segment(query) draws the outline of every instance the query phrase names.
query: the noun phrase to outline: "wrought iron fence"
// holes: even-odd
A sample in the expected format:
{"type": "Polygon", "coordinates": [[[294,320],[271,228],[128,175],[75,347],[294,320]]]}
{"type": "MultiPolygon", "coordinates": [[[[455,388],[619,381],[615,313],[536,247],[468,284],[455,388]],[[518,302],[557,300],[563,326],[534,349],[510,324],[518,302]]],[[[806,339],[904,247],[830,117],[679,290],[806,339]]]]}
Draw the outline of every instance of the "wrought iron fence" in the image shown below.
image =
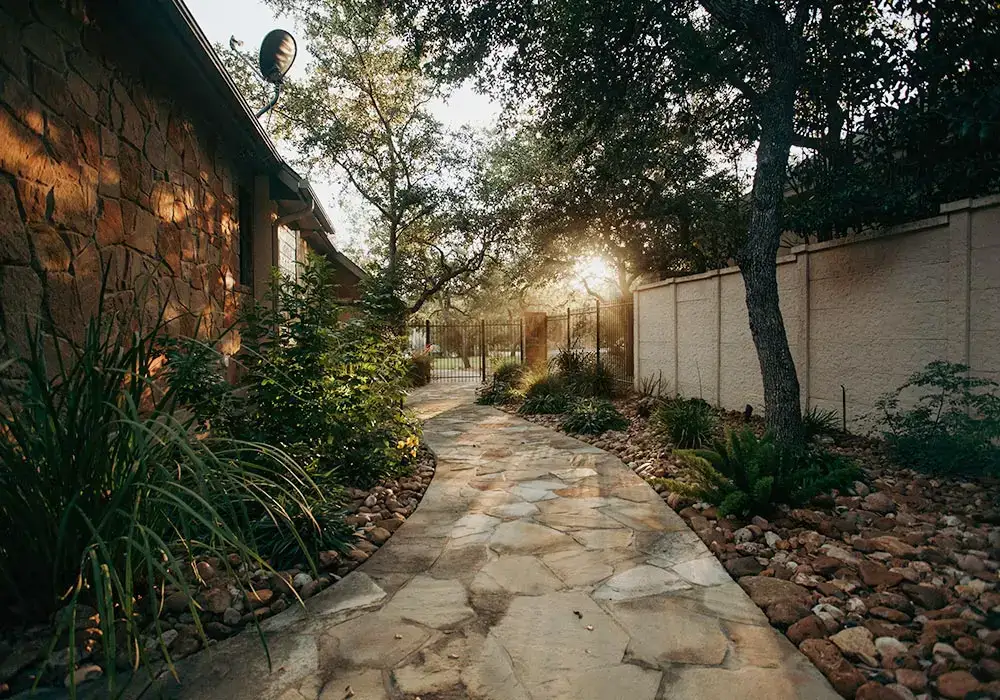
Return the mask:
{"type": "Polygon", "coordinates": [[[486,320],[459,322],[424,321],[411,323],[409,327],[409,345],[412,352],[426,352],[430,355],[432,381],[468,382],[485,381],[495,363],[505,358],[515,358],[523,362],[524,351],[523,322],[519,320],[486,320]]]}
{"type": "Polygon", "coordinates": [[[577,308],[567,308],[565,314],[560,315],[550,314],[548,318],[549,350],[550,358],[562,350],[578,353],[592,353],[598,365],[607,371],[620,388],[631,388],[633,384],[634,343],[633,306],[631,300],[619,300],[609,303],[596,300],[593,306],[577,308]]]}

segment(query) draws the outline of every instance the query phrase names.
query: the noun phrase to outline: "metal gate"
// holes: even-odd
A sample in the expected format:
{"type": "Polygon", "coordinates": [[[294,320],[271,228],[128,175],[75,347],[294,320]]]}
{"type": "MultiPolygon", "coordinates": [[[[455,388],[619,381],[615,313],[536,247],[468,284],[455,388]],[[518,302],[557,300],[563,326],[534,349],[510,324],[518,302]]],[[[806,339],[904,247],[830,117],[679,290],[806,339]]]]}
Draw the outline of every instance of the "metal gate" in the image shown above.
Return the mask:
{"type": "Polygon", "coordinates": [[[485,381],[495,363],[502,359],[513,358],[524,362],[524,340],[522,319],[494,321],[486,320],[462,322],[414,322],[409,327],[409,343],[412,352],[425,352],[429,355],[431,364],[431,381],[460,382],[476,382],[485,381]]]}

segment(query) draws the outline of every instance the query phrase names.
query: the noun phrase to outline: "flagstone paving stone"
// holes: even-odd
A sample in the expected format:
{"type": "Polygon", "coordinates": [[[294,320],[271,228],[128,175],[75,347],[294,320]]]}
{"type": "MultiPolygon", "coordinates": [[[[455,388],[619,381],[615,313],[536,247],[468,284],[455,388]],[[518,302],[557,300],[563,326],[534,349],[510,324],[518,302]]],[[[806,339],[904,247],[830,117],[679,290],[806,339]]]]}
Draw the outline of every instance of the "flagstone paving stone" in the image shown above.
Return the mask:
{"type": "Polygon", "coordinates": [[[344,700],[413,700],[418,697],[459,700],[834,700],[838,697],[819,672],[779,633],[683,522],[652,489],[615,457],[595,447],[489,407],[474,405],[471,386],[433,385],[414,392],[409,404],[425,422],[424,439],[438,457],[436,475],[418,508],[383,547],[344,580],[308,601],[308,606],[272,618],[264,625],[273,658],[270,673],[254,635],[243,633],[177,665],[180,683],[165,677],[145,694],[192,700],[344,700]]]}

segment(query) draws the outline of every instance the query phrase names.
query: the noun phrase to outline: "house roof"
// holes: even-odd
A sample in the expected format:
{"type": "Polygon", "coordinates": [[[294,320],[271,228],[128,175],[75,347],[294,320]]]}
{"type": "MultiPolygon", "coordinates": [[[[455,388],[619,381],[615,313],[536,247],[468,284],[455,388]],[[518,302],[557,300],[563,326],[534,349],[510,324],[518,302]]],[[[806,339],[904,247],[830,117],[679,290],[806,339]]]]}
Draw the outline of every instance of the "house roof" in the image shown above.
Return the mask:
{"type": "Polygon", "coordinates": [[[302,201],[312,205],[311,213],[295,224],[318,251],[334,259],[360,279],[367,277],[365,272],[336,248],[332,239],[335,229],[314,190],[282,157],[183,0],[113,0],[109,3],[95,3],[95,12],[113,16],[116,24],[125,24],[129,33],[121,38],[142,36],[142,47],[137,49],[137,58],[188,95],[214,123],[215,130],[238,156],[258,170],[271,175],[271,196],[279,205],[279,215],[302,209],[302,201]]]}

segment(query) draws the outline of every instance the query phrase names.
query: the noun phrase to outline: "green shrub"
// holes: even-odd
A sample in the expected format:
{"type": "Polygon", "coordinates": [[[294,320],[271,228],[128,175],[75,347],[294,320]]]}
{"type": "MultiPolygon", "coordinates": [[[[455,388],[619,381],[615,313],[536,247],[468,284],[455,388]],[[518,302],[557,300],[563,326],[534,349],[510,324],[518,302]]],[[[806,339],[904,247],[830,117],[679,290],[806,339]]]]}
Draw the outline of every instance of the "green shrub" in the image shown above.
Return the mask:
{"type": "Polygon", "coordinates": [[[510,384],[500,381],[495,377],[476,388],[476,396],[475,403],[482,405],[503,405],[513,403],[520,397],[519,393],[510,384]]]}
{"type": "Polygon", "coordinates": [[[566,384],[561,376],[544,370],[532,370],[524,374],[521,384],[521,391],[526,399],[547,396],[557,395],[564,396],[567,392],[566,384]]]}
{"type": "Polygon", "coordinates": [[[587,398],[581,398],[572,402],[566,415],[561,424],[561,428],[568,432],[583,434],[600,434],[609,430],[622,430],[628,427],[628,422],[615,407],[611,402],[605,399],[587,398]]]}
{"type": "Polygon", "coordinates": [[[427,385],[431,381],[432,363],[432,359],[428,351],[412,352],[407,359],[407,377],[409,385],[413,387],[419,387],[427,385]]]}
{"type": "Polygon", "coordinates": [[[340,310],[334,302],[335,288],[331,266],[319,256],[310,256],[297,281],[275,275],[266,304],[255,304],[245,316],[244,347],[241,357],[246,369],[243,385],[246,398],[243,429],[258,441],[281,445],[296,455],[315,455],[319,474],[343,484],[366,487],[409,463],[415,456],[416,422],[403,410],[408,362],[403,339],[392,324],[381,324],[378,317],[368,313],[346,321],[340,320],[340,310]]]}
{"type": "MultiPolygon", "coordinates": [[[[58,611],[56,638],[68,639],[72,663],[77,660],[74,636],[80,605],[98,610],[106,682],[113,689],[118,652],[137,664],[147,652],[146,634],[153,633],[169,664],[170,657],[158,622],[150,629],[139,629],[140,613],[154,607],[164,584],[194,596],[185,573],[196,555],[224,557],[233,552],[255,567],[268,567],[250,542],[251,521],[267,516],[279,527],[291,525],[276,503],[294,504],[303,513],[310,513],[309,501],[323,498],[304,471],[280,451],[258,444],[202,435],[189,411],[177,412],[178,395],[158,382],[151,369],[159,360],[163,319],[143,320],[144,301],[116,313],[105,307],[103,299],[78,345],[51,328],[45,329],[61,350],[49,356],[41,327],[30,337],[25,357],[4,363],[0,383],[0,529],[0,605],[8,617],[16,612],[27,623],[46,622],[58,611]]],[[[192,602],[189,611],[201,632],[200,613],[192,602]]]]}
{"type": "Polygon", "coordinates": [[[344,510],[338,494],[327,493],[325,501],[312,504],[308,510],[303,510],[295,503],[288,504],[286,512],[290,522],[277,522],[267,517],[262,517],[254,524],[253,535],[259,551],[266,553],[272,566],[278,569],[286,569],[306,563],[315,571],[319,553],[323,551],[336,550],[346,554],[350,550],[354,530],[346,524],[344,510]]]}
{"type": "Polygon", "coordinates": [[[671,441],[676,447],[684,449],[700,447],[712,439],[719,427],[719,421],[712,407],[702,399],[686,399],[678,397],[664,402],[654,411],[652,418],[654,427],[671,441]]]}
{"type": "Polygon", "coordinates": [[[164,376],[178,404],[190,410],[203,428],[210,429],[217,434],[231,432],[236,410],[236,401],[232,386],[225,380],[222,356],[210,342],[188,337],[166,338],[162,343],[166,361],[164,376]]]}
{"type": "Polygon", "coordinates": [[[511,387],[516,386],[521,379],[524,373],[524,367],[518,359],[513,357],[508,357],[492,361],[492,377],[495,382],[499,382],[511,387]]]}
{"type": "Polygon", "coordinates": [[[598,363],[596,354],[568,349],[561,349],[557,355],[552,361],[552,372],[562,378],[567,391],[574,396],[583,397],[598,397],[609,398],[614,394],[614,381],[611,374],[604,365],[598,363]]]}
{"type": "Polygon", "coordinates": [[[569,397],[564,394],[558,393],[552,394],[538,394],[527,396],[519,408],[518,412],[525,415],[538,414],[560,414],[567,411],[569,403],[569,397]]]}
{"type": "Polygon", "coordinates": [[[768,435],[758,438],[750,428],[729,432],[725,441],[716,443],[713,450],[679,450],[674,453],[681,459],[691,483],[670,479],[663,480],[664,485],[671,490],[717,505],[722,516],[740,516],[752,513],[766,513],[776,504],[800,505],[829,490],[846,488],[859,476],[859,470],[855,464],[837,455],[818,449],[800,450],[786,448],[777,443],[768,435]]]}
{"type": "Polygon", "coordinates": [[[1000,473],[1000,398],[997,394],[997,383],[984,378],[970,377],[966,365],[935,361],[913,374],[903,386],[878,400],[877,407],[883,414],[883,435],[895,459],[907,466],[935,473],[1000,473]],[[901,397],[919,390],[914,405],[906,410],[900,407],[901,397]]]}
{"type": "Polygon", "coordinates": [[[817,407],[813,407],[803,415],[802,421],[804,434],[808,441],[816,437],[833,435],[839,432],[839,422],[837,413],[832,410],[825,410],[817,407]]]}

